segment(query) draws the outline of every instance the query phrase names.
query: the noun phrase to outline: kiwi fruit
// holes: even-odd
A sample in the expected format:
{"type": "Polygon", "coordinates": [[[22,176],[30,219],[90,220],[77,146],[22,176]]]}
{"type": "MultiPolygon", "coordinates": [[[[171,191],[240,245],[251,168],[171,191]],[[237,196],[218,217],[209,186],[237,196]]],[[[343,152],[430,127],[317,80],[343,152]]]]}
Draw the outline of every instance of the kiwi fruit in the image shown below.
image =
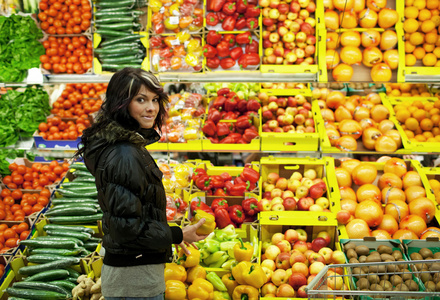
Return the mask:
{"type": "Polygon", "coordinates": [[[439,283],[436,283],[435,291],[436,289],[436,291],[440,291],[440,282],[438,282],[439,283]]]}
{"type": "Polygon", "coordinates": [[[344,245],[344,250],[347,251],[350,249],[355,249],[356,247],[356,246],[353,242],[349,242],[344,245]]]}
{"type": "Polygon", "coordinates": [[[350,258],[349,261],[350,264],[355,264],[359,263],[358,259],[356,258],[350,258]]]}
{"type": "MultiPolygon", "coordinates": [[[[402,270],[406,267],[405,266],[404,264],[400,264],[398,265],[397,265],[400,270],[402,270]]],[[[406,261],[402,258],[400,259],[397,260],[399,261],[406,261]]]]}
{"type": "Polygon", "coordinates": [[[367,276],[368,281],[369,279],[370,284],[379,283],[380,281],[380,280],[379,276],[374,274],[375,275],[371,274],[367,276]]]}
{"type": "Polygon", "coordinates": [[[401,284],[396,285],[394,289],[396,291],[409,291],[409,288],[403,283],[399,283],[401,284]]]}
{"type": "Polygon", "coordinates": [[[421,256],[419,253],[415,252],[410,255],[411,260],[423,260],[422,254],[421,256]]]}
{"type": "Polygon", "coordinates": [[[369,267],[367,266],[363,266],[362,268],[361,266],[361,270],[366,274],[367,274],[371,273],[369,271],[369,267]]]}
{"type": "Polygon", "coordinates": [[[367,258],[367,256],[363,255],[361,256],[359,256],[358,259],[360,263],[365,263],[367,258]]]}
{"type": "Polygon", "coordinates": [[[423,283],[430,281],[434,280],[433,279],[432,275],[429,273],[421,273],[420,275],[420,279],[421,279],[423,283]]]}
{"type": "Polygon", "coordinates": [[[433,281],[429,281],[425,283],[425,285],[426,291],[430,292],[434,292],[436,289],[436,285],[433,281]]]}
{"type": "Polygon", "coordinates": [[[429,257],[433,257],[434,255],[432,251],[430,249],[426,248],[421,248],[418,253],[422,256],[423,259],[427,259],[429,257]]]}
{"type": "Polygon", "coordinates": [[[376,252],[371,254],[366,258],[366,262],[381,262],[382,260],[379,254],[376,252]]]}
{"type": "Polygon", "coordinates": [[[383,275],[381,276],[381,280],[384,280],[389,281],[390,277],[390,275],[388,274],[383,275]]]}
{"type": "Polygon", "coordinates": [[[412,272],[410,270],[406,269],[402,270],[402,272],[405,273],[401,275],[403,281],[411,280],[412,278],[412,272]]]}
{"type": "Polygon", "coordinates": [[[402,283],[403,282],[402,278],[398,275],[393,275],[390,277],[390,281],[393,285],[394,286],[395,286],[402,283]]]}
{"type": "Polygon", "coordinates": [[[363,245],[358,245],[360,246],[356,246],[355,250],[359,257],[360,256],[365,255],[365,256],[369,254],[369,249],[368,247],[363,245]]]}
{"type": "Polygon", "coordinates": [[[398,260],[403,258],[403,257],[402,253],[398,250],[394,250],[392,253],[392,255],[397,262],[398,260]]]}
{"type": "Polygon", "coordinates": [[[358,256],[357,252],[353,249],[348,249],[347,253],[346,251],[347,258],[351,259],[352,258],[356,258],[357,260],[358,256]]]}
{"type": "Polygon", "coordinates": [[[386,266],[384,265],[372,265],[374,266],[369,266],[368,269],[369,273],[384,273],[386,270],[386,266]]]}
{"type": "MultiPolygon", "coordinates": [[[[386,270],[389,272],[396,272],[398,269],[397,265],[393,264],[387,264],[386,266],[386,270]]],[[[389,262],[392,260],[387,260],[384,262],[389,262]]]]}
{"type": "MultiPolygon", "coordinates": [[[[356,284],[358,289],[369,289],[370,285],[370,283],[367,278],[360,278],[357,282],[356,284]]],[[[434,285],[435,287],[435,284],[434,285]]]]}
{"type": "Polygon", "coordinates": [[[436,252],[438,253],[435,253],[433,257],[435,258],[433,259],[440,259],[440,252],[436,252]]]}
{"type": "Polygon", "coordinates": [[[407,280],[404,282],[406,286],[407,286],[410,291],[417,291],[419,290],[419,286],[418,285],[414,280],[410,279],[411,280],[407,280]]]}
{"type": "Polygon", "coordinates": [[[383,261],[387,261],[387,260],[391,261],[395,261],[395,259],[392,255],[384,253],[380,255],[380,256],[382,260],[383,261]]]}
{"type": "Polygon", "coordinates": [[[373,291],[382,291],[384,290],[382,286],[379,285],[381,284],[376,283],[374,285],[373,283],[370,287],[370,290],[373,291]]]}
{"type": "Polygon", "coordinates": [[[361,268],[357,267],[355,269],[354,267],[352,273],[354,277],[359,278],[364,278],[366,277],[365,274],[364,270],[363,272],[361,268]]]}
{"type": "Polygon", "coordinates": [[[393,252],[392,248],[388,246],[384,245],[380,245],[377,249],[377,253],[378,252],[381,254],[392,254],[393,252]]]}
{"type": "Polygon", "coordinates": [[[386,289],[391,288],[391,290],[393,286],[392,286],[391,282],[390,282],[387,280],[381,280],[379,283],[380,286],[383,287],[384,290],[388,290],[386,289]]]}
{"type": "Polygon", "coordinates": [[[429,268],[430,271],[432,272],[436,272],[440,271],[440,263],[432,263],[429,268]]]}

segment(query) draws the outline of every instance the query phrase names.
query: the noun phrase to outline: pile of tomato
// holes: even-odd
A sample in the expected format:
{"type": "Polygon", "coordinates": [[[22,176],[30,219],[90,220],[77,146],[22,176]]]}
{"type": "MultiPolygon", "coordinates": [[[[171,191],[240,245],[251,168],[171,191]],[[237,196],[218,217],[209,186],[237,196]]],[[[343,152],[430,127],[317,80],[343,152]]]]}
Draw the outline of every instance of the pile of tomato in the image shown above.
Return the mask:
{"type": "Polygon", "coordinates": [[[43,41],[43,45],[46,50],[45,54],[40,56],[40,61],[42,64],[43,69],[57,73],[63,73],[74,74],[72,73],[83,74],[93,67],[93,46],[92,41],[85,36],[59,37],[49,36],[47,40],[43,41]]]}
{"type": "Polygon", "coordinates": [[[75,121],[71,120],[67,121],[63,121],[59,116],[55,116],[47,118],[47,122],[43,122],[39,124],[38,128],[39,130],[38,135],[47,140],[77,140],[79,136],[81,136],[83,131],[87,128],[91,126],[90,119],[78,118],[75,121]]]}
{"type": "Polygon", "coordinates": [[[52,35],[57,34],[79,34],[85,32],[90,28],[92,15],[90,2],[87,0],[68,0],[64,1],[50,0],[40,0],[39,7],[40,11],[38,15],[41,29],[45,32],[52,35]]]}
{"type": "MultiPolygon", "coordinates": [[[[70,165],[66,162],[60,164],[58,161],[54,160],[49,163],[50,164],[37,162],[33,163],[31,167],[27,167],[23,165],[16,164],[15,162],[10,164],[9,167],[11,174],[4,177],[2,183],[6,185],[10,189],[27,189],[44,190],[44,187],[60,181],[65,175],[70,165]]],[[[12,192],[19,193],[14,191],[12,192]]]]}
{"type": "MultiPolygon", "coordinates": [[[[29,224],[25,222],[20,222],[22,223],[12,225],[10,228],[7,224],[0,224],[0,254],[4,253],[13,248],[17,247],[19,241],[27,239],[30,233],[30,228],[29,224]]],[[[0,275],[1,277],[4,271],[4,266],[0,263],[0,275]]]]}
{"type": "Polygon", "coordinates": [[[77,117],[86,119],[90,113],[98,112],[102,104],[102,100],[97,98],[100,94],[105,93],[107,84],[95,83],[88,83],[86,84],[68,84],[60,96],[53,104],[52,114],[56,115],[62,118],[70,118],[77,117]]]}
{"type": "Polygon", "coordinates": [[[23,193],[23,191],[19,189],[12,190],[6,189],[1,190],[0,212],[0,220],[11,221],[23,221],[25,217],[40,211],[48,205],[51,194],[49,190],[45,188],[38,193],[23,193]]]}

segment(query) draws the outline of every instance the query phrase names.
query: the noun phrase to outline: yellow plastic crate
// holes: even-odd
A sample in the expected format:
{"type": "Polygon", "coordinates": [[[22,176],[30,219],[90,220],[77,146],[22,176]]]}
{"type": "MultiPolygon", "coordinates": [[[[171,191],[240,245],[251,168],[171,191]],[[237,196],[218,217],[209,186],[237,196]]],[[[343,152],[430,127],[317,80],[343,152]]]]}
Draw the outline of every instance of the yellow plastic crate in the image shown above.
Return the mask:
{"type": "MultiPolygon", "coordinates": [[[[327,193],[325,194],[330,203],[329,206],[330,214],[329,212],[322,214],[336,220],[336,215],[334,214],[340,210],[340,195],[335,174],[334,161],[333,157],[324,157],[320,159],[312,158],[284,158],[264,157],[260,160],[261,176],[261,182],[265,182],[268,174],[274,172],[285,178],[290,178],[293,172],[297,171],[303,174],[307,169],[314,169],[317,174],[317,178],[322,178],[326,184],[327,188],[327,193]]],[[[293,211],[288,211],[285,213],[291,213],[317,215],[321,215],[321,212],[293,211]]],[[[277,212],[270,211],[265,212],[260,212],[260,215],[270,215],[277,212]]],[[[263,184],[259,184],[260,191],[260,195],[263,195],[263,184]]]]}
{"type": "Polygon", "coordinates": [[[188,151],[189,149],[192,151],[198,151],[198,152],[202,151],[202,139],[196,139],[194,140],[189,140],[185,142],[187,143],[167,143],[168,151],[188,151]]]}
{"type": "Polygon", "coordinates": [[[147,150],[152,151],[161,151],[166,152],[170,151],[168,147],[168,143],[164,142],[158,142],[151,144],[147,146],[146,147],[147,150]]]}
{"type": "Polygon", "coordinates": [[[440,142],[423,142],[413,141],[409,140],[404,130],[397,119],[394,110],[394,106],[399,104],[417,101],[421,101],[423,103],[428,102],[433,103],[438,100],[436,97],[392,97],[394,98],[389,97],[384,94],[381,94],[382,101],[387,108],[389,109],[390,113],[390,118],[395,124],[396,128],[399,132],[401,136],[403,146],[408,153],[440,153],[440,142]]]}
{"type": "Polygon", "coordinates": [[[262,121],[260,117],[260,125],[259,132],[261,140],[261,151],[283,151],[287,152],[304,151],[318,151],[319,137],[317,122],[317,112],[319,111],[319,107],[316,101],[312,101],[312,114],[315,125],[315,133],[297,133],[275,132],[262,132],[262,121]]]}
{"type": "Polygon", "coordinates": [[[300,94],[300,95],[304,95],[306,97],[311,97],[311,88],[310,83],[306,83],[307,87],[306,89],[293,88],[295,89],[279,89],[271,88],[273,89],[264,88],[262,83],[261,85],[260,83],[260,93],[265,93],[270,96],[281,96],[288,95],[292,96],[300,94]]]}

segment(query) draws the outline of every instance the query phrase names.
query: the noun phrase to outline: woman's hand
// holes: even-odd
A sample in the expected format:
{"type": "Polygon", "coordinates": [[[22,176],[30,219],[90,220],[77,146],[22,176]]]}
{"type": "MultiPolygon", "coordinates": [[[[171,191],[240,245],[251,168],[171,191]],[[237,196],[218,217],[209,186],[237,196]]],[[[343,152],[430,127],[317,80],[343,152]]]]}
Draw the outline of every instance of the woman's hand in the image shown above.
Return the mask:
{"type": "Polygon", "coordinates": [[[205,219],[203,217],[198,223],[184,227],[182,230],[183,234],[183,240],[179,245],[184,251],[187,255],[191,255],[187,248],[188,245],[192,245],[193,247],[197,249],[196,245],[193,243],[204,239],[209,235],[199,235],[196,233],[197,229],[205,223],[205,219]]]}

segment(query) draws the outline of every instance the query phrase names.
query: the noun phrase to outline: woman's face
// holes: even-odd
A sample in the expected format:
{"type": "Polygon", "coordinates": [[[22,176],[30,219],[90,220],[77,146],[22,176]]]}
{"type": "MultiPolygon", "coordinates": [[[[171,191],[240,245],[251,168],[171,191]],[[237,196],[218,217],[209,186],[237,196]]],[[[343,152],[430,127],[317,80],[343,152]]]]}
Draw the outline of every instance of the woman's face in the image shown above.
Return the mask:
{"type": "Polygon", "coordinates": [[[148,129],[153,127],[157,116],[159,111],[159,96],[146,88],[147,87],[142,86],[139,91],[137,95],[132,99],[128,107],[128,111],[131,116],[139,123],[141,128],[148,129]]]}

